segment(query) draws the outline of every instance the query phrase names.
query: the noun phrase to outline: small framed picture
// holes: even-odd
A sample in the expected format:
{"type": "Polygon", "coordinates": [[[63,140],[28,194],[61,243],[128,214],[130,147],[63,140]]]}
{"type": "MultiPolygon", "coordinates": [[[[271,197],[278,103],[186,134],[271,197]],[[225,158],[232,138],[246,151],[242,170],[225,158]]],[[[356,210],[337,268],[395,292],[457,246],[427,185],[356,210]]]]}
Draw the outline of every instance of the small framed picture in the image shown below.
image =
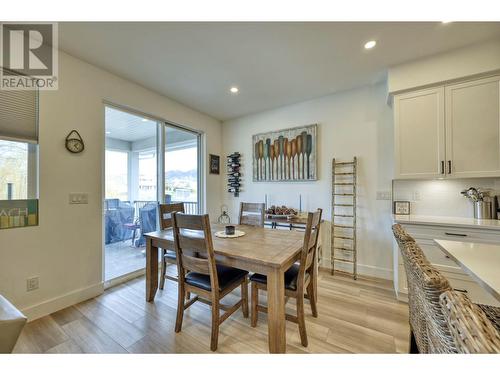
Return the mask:
{"type": "Polygon", "coordinates": [[[220,174],[220,156],[211,154],[209,156],[209,173],[212,174],[220,174]]]}
{"type": "Polygon", "coordinates": [[[408,201],[394,201],[393,213],[397,215],[410,215],[410,202],[408,201]]]}

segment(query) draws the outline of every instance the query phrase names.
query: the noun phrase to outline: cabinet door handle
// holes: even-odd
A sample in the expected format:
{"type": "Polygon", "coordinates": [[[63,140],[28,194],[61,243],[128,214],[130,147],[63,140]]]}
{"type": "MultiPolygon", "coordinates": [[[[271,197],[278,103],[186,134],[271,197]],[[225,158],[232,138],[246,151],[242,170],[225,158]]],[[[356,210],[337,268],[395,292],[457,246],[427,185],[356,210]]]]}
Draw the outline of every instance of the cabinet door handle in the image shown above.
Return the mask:
{"type": "Polygon", "coordinates": [[[445,174],[445,164],[444,160],[442,161],[441,162],[441,174],[445,174]]]}
{"type": "Polygon", "coordinates": [[[455,233],[445,232],[445,235],[452,236],[463,237],[467,237],[467,234],[455,233]]]}
{"type": "Polygon", "coordinates": [[[452,161],[450,160],[448,160],[448,174],[451,174],[452,172],[452,161]]]}

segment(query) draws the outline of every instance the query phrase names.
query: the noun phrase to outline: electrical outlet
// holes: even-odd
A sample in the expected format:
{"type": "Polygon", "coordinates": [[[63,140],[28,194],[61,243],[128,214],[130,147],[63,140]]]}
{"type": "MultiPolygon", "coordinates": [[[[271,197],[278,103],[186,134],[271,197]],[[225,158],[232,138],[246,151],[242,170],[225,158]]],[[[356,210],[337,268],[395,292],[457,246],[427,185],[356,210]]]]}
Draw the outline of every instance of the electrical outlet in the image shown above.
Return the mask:
{"type": "Polygon", "coordinates": [[[39,288],[39,277],[34,277],[27,279],[27,292],[35,290],[39,288]]]}
{"type": "Polygon", "coordinates": [[[69,204],[88,204],[88,193],[70,193],[69,196],[69,204]]]}
{"type": "Polygon", "coordinates": [[[377,191],[376,196],[376,200],[390,200],[392,199],[391,192],[389,191],[377,191]]]}

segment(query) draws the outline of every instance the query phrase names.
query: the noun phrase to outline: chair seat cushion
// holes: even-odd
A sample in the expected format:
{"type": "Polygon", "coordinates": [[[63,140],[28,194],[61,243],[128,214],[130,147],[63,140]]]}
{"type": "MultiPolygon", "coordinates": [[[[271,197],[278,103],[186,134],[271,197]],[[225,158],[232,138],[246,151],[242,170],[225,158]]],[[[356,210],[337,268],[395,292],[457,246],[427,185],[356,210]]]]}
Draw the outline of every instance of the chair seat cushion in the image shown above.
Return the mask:
{"type": "MultiPolygon", "coordinates": [[[[297,288],[297,279],[299,271],[299,264],[294,264],[284,273],[285,288],[291,290],[295,291],[297,288]]],[[[267,277],[261,274],[255,273],[250,277],[250,281],[259,282],[257,283],[267,284],[267,277]]]]}
{"type": "Polygon", "coordinates": [[[500,307],[498,307],[487,305],[477,304],[478,307],[482,310],[493,325],[498,330],[496,331],[500,332],[500,307]]]}
{"type": "Polygon", "coordinates": [[[176,260],[176,252],[168,250],[167,249],[165,256],[165,258],[172,260],[176,260]]]}
{"type": "MultiPolygon", "coordinates": [[[[216,265],[217,270],[219,286],[219,291],[225,290],[227,287],[236,282],[243,279],[249,273],[243,270],[231,267],[221,266],[223,265],[216,265]]],[[[210,276],[204,274],[193,272],[188,272],[185,277],[185,282],[190,285],[203,289],[207,291],[211,291],[210,276]]]]}

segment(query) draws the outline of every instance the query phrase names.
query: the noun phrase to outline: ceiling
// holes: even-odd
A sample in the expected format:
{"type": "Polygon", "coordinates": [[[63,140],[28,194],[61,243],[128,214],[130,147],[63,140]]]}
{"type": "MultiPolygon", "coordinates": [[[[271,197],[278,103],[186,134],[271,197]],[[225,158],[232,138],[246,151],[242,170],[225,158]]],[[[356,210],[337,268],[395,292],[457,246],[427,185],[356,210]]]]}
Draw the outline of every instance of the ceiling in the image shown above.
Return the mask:
{"type": "Polygon", "coordinates": [[[112,138],[129,142],[133,142],[150,138],[156,137],[157,126],[157,122],[133,114],[115,109],[111,107],[106,107],[105,114],[106,137],[112,138]]]}
{"type": "Polygon", "coordinates": [[[221,120],[225,120],[326,95],[335,92],[383,81],[389,66],[486,40],[500,37],[500,23],[449,23],[429,22],[391,23],[387,22],[327,23],[104,23],[59,23],[59,48],[77,57],[144,86],[186,105],[221,120]],[[373,50],[364,50],[363,44],[370,39],[379,41],[373,50]],[[236,96],[228,91],[231,86],[238,86],[240,91],[236,96]]]}
{"type": "MultiPolygon", "coordinates": [[[[157,132],[157,122],[153,120],[135,114],[110,107],[106,107],[105,112],[105,119],[106,137],[128,142],[137,142],[152,139],[155,143],[157,132]]],[[[165,129],[167,146],[182,143],[191,143],[196,142],[197,136],[191,132],[173,127],[166,127],[165,129]]]]}

